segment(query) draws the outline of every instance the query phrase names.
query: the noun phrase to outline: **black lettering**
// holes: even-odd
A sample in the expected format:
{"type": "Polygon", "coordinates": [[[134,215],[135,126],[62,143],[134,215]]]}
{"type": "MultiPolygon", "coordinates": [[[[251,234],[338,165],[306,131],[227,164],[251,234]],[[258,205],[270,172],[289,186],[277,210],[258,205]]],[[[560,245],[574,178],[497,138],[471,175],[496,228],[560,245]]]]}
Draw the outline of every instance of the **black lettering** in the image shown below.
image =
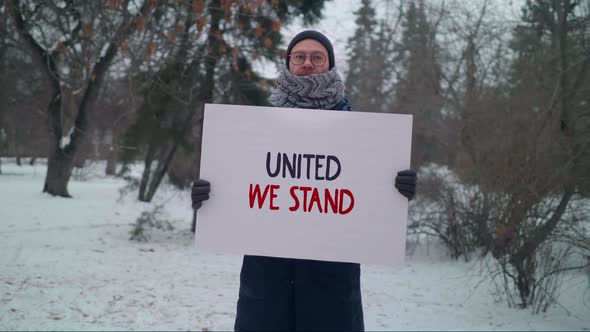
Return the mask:
{"type": "Polygon", "coordinates": [[[296,161],[296,154],[293,154],[293,161],[291,162],[288,157],[286,153],[283,153],[283,173],[282,177],[285,178],[286,176],[286,172],[287,168],[288,168],[291,178],[295,178],[296,170],[295,171],[296,161]]]}
{"type": "Polygon", "coordinates": [[[301,175],[302,158],[302,155],[300,154],[298,155],[297,166],[297,179],[300,179],[301,175]]]}
{"type": "Polygon", "coordinates": [[[336,156],[330,155],[327,156],[326,173],[326,179],[327,181],[331,181],[337,178],[339,175],[341,171],[341,165],[339,160],[336,156]],[[330,165],[333,160],[337,164],[337,169],[334,175],[332,177],[330,174],[330,165]]]}
{"type": "Polygon", "coordinates": [[[310,159],[316,156],[312,154],[304,154],[303,157],[304,158],[306,159],[307,167],[306,179],[310,179],[310,173],[311,169],[310,168],[311,166],[310,159]]]}
{"type": "Polygon", "coordinates": [[[271,153],[269,152],[267,152],[266,163],[266,168],[267,172],[270,177],[275,177],[279,174],[280,170],[280,153],[277,153],[277,159],[276,168],[274,172],[271,172],[270,166],[271,160],[271,153]]]}
{"type": "Polygon", "coordinates": [[[324,180],[324,177],[320,177],[319,174],[319,169],[323,167],[323,166],[320,162],[320,160],[325,158],[325,155],[316,155],[315,172],[315,180],[324,180]]]}

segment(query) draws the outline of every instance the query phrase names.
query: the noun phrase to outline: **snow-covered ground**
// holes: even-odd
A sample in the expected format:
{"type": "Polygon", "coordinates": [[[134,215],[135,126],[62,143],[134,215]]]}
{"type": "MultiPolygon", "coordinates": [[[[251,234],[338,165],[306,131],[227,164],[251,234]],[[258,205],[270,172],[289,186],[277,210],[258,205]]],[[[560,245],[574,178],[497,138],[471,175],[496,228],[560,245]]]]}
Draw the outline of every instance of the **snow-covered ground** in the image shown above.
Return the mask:
{"type": "MultiPolygon", "coordinates": [[[[164,204],[164,216],[175,228],[171,231],[150,231],[150,242],[142,243],[129,241],[130,226],[143,211],[151,210],[153,205],[136,202],[134,193],[120,199],[119,189],[125,186],[124,180],[101,176],[104,165],[79,172],[68,187],[74,199],[55,198],[41,193],[45,172],[45,165],[17,167],[10,159],[3,159],[0,181],[0,330],[232,330],[235,314],[241,257],[205,254],[196,251],[190,229],[191,212],[188,193],[162,188],[156,199],[156,204],[164,204]]],[[[366,330],[590,330],[590,286],[588,276],[578,271],[567,276],[558,304],[544,314],[532,315],[529,310],[509,309],[489,281],[483,280],[486,274],[481,262],[466,263],[449,260],[434,243],[422,243],[402,267],[363,266],[362,287],[366,330]]]]}

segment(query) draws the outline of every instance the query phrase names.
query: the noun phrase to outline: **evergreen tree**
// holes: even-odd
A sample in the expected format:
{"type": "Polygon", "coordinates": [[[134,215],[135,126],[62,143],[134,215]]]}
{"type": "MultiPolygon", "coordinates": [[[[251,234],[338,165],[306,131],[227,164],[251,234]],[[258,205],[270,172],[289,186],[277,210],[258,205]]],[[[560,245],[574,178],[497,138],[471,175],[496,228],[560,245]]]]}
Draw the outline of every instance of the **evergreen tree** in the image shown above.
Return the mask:
{"type": "Polygon", "coordinates": [[[368,83],[372,78],[369,74],[371,64],[370,62],[374,44],[374,31],[377,24],[375,11],[371,4],[371,0],[362,0],[360,8],[354,13],[356,17],[355,21],[356,27],[355,33],[348,41],[349,46],[348,61],[348,72],[346,77],[345,88],[346,94],[355,107],[361,110],[367,111],[371,110],[370,96],[374,92],[367,89],[368,83]]]}
{"type": "Polygon", "coordinates": [[[185,187],[199,174],[200,140],[204,104],[212,102],[265,105],[268,85],[253,69],[252,63],[260,59],[280,62],[283,51],[280,47],[282,40],[280,30],[282,25],[299,16],[306,22],[311,23],[320,18],[324,1],[291,0],[287,1],[258,1],[186,0],[167,7],[162,6],[156,16],[163,18],[176,17],[171,24],[169,19],[156,20],[146,28],[155,40],[146,60],[147,67],[155,68],[154,72],[143,73],[137,77],[144,100],[135,124],[129,129],[126,145],[139,147],[133,150],[126,150],[125,160],[131,161],[139,157],[144,160],[145,170],[139,184],[139,200],[150,202],[164,176],[170,173],[172,182],[185,187]],[[155,57],[159,53],[169,52],[166,57],[155,57]]]}
{"type": "Polygon", "coordinates": [[[418,167],[429,161],[446,163],[439,138],[441,134],[441,110],[443,103],[440,86],[441,72],[437,57],[439,50],[435,38],[435,31],[426,16],[424,3],[421,1],[417,3],[411,2],[404,16],[402,24],[403,29],[401,42],[396,47],[396,63],[402,70],[395,87],[395,100],[393,109],[397,113],[413,114],[414,118],[412,165],[418,167]]]}
{"type": "Polygon", "coordinates": [[[359,9],[355,12],[356,20],[356,29],[354,34],[348,41],[350,50],[348,54],[348,70],[345,85],[347,98],[351,101],[355,108],[364,111],[377,112],[390,111],[385,104],[385,98],[386,92],[384,88],[390,79],[393,72],[389,69],[391,57],[391,48],[393,37],[390,27],[386,24],[385,19],[377,20],[375,11],[370,0],[363,0],[359,9]]]}
{"type": "Polygon", "coordinates": [[[559,144],[558,150],[569,152],[560,163],[569,163],[572,167],[565,167],[572,173],[566,175],[579,192],[585,195],[590,195],[590,152],[590,68],[589,46],[590,38],[590,3],[582,0],[544,0],[535,2],[528,0],[523,9],[523,23],[515,29],[511,46],[517,55],[512,67],[511,78],[512,88],[515,95],[531,96],[529,111],[534,110],[548,117],[549,126],[558,131],[561,137],[554,142],[559,144]]]}

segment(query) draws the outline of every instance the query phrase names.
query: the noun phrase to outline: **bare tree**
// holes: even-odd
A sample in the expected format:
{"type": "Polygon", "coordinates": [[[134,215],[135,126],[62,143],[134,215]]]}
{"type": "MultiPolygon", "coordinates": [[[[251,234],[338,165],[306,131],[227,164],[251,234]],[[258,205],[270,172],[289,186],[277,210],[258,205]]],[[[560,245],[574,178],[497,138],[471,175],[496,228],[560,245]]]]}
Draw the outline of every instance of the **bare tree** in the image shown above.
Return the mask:
{"type": "MultiPolygon", "coordinates": [[[[474,41],[477,34],[467,34],[463,56],[465,77],[460,90],[450,90],[461,97],[455,99],[460,112],[461,130],[460,140],[467,162],[457,169],[463,179],[478,186],[494,210],[476,235],[479,243],[497,259],[506,281],[515,287],[506,287],[507,292],[514,288],[519,307],[533,306],[536,311],[546,308],[547,301],[553,301],[554,272],[562,269],[563,256],[569,254],[569,250],[562,250],[555,245],[554,231],[562,223],[568,222],[567,214],[582,179],[577,169],[587,153],[587,146],[579,143],[587,136],[577,123],[581,114],[578,107],[580,89],[588,79],[587,70],[589,58],[582,56],[587,41],[580,37],[580,31],[587,31],[587,19],[579,19],[577,12],[579,1],[554,0],[526,4],[522,23],[515,28],[511,45],[513,56],[507,77],[487,85],[481,75],[487,73],[475,56],[482,51],[474,41]],[[558,260],[550,264],[549,257],[558,260]]],[[[474,32],[480,31],[481,24],[476,24],[474,32]]]]}
{"type": "Polygon", "coordinates": [[[47,108],[53,140],[48,162],[48,168],[43,191],[53,195],[71,197],[67,189],[67,185],[72,172],[75,154],[81,144],[88,126],[88,116],[97,97],[108,70],[120,48],[137,26],[146,20],[148,13],[153,7],[154,1],[144,1],[140,9],[134,6],[135,2],[114,0],[106,2],[50,1],[26,1],[8,0],[8,7],[17,31],[32,52],[36,64],[44,74],[51,87],[51,97],[47,108]],[[68,116],[72,118],[69,128],[65,123],[68,116]]]}

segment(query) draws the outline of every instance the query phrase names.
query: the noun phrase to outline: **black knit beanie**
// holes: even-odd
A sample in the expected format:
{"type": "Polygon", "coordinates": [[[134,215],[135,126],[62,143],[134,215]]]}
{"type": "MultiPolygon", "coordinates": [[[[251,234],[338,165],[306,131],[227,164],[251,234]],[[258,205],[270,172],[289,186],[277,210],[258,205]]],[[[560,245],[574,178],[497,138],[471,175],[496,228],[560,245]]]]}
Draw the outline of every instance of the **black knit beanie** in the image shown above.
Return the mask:
{"type": "Polygon", "coordinates": [[[328,53],[329,67],[330,71],[334,67],[335,63],[333,47],[329,39],[323,34],[317,31],[313,30],[306,30],[296,35],[291,41],[287,49],[286,64],[287,68],[289,68],[289,56],[293,47],[298,43],[303,40],[308,39],[313,39],[321,43],[326,49],[328,53]]]}

